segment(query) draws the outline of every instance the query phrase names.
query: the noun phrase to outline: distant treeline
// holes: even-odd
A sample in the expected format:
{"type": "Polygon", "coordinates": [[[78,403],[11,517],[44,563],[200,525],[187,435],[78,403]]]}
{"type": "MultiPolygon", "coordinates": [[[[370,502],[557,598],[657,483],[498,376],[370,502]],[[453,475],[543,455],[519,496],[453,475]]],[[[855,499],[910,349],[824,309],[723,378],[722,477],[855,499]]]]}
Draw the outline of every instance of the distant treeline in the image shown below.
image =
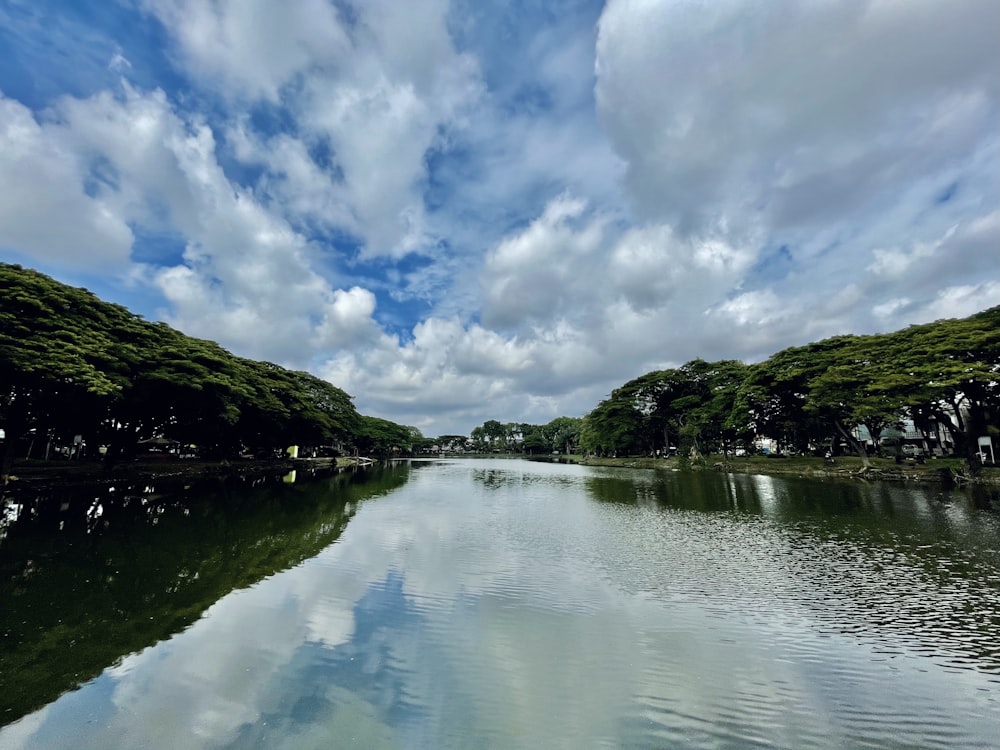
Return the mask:
{"type": "Polygon", "coordinates": [[[749,365],[733,360],[710,362],[697,359],[678,368],[650,372],[617,388],[585,417],[579,443],[588,452],[624,455],[678,449],[681,457],[751,447],[756,439],[770,438],[786,449],[804,453],[825,446],[835,452],[842,447],[867,457],[862,425],[875,447],[889,428],[898,429],[906,420],[932,444],[939,430],[945,433],[956,454],[976,461],[979,436],[1000,436],[1000,306],[963,319],[943,320],[882,335],[846,335],[780,351],[762,363],[749,365]]]}
{"type": "Polygon", "coordinates": [[[468,449],[478,452],[541,454],[553,452],[572,453],[577,450],[583,422],[581,418],[560,416],[543,425],[513,422],[501,422],[491,419],[473,429],[468,439],[462,436],[444,436],[438,440],[446,447],[461,445],[468,449]]]}
{"type": "Polygon", "coordinates": [[[196,446],[200,453],[224,458],[249,451],[266,453],[289,445],[338,446],[368,454],[410,451],[420,435],[416,429],[358,413],[348,393],[319,378],[270,363],[236,357],[214,342],[189,337],[162,323],[150,323],[121,306],[104,302],[87,290],[64,285],[40,273],[16,265],[0,264],[0,383],[1,475],[6,476],[15,456],[42,455],[50,445],[72,445],[77,435],[92,449],[104,445],[108,461],[134,456],[141,441],[158,438],[196,446]]]}

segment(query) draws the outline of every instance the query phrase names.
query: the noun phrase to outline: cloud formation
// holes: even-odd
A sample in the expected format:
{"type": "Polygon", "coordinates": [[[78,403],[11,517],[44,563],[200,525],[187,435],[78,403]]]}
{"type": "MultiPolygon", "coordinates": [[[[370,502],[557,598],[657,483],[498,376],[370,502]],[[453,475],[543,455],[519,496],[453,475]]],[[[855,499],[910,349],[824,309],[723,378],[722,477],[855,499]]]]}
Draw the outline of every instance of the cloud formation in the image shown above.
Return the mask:
{"type": "Polygon", "coordinates": [[[420,427],[429,434],[465,432],[486,419],[537,421],[581,413],[630,376],[697,357],[759,359],[783,347],[838,333],[886,330],[1000,304],[1000,56],[992,38],[1000,8],[988,0],[949,3],[842,0],[838,2],[640,2],[498,5],[437,0],[410,3],[309,0],[278,10],[272,3],[225,0],[145,0],[101,14],[78,13],[51,27],[76,67],[40,56],[45,17],[14,5],[5,10],[0,49],[12,63],[0,84],[0,249],[8,259],[28,263],[243,354],[318,372],[354,394],[361,410],[420,427]],[[29,65],[40,84],[26,85],[29,65]]]}

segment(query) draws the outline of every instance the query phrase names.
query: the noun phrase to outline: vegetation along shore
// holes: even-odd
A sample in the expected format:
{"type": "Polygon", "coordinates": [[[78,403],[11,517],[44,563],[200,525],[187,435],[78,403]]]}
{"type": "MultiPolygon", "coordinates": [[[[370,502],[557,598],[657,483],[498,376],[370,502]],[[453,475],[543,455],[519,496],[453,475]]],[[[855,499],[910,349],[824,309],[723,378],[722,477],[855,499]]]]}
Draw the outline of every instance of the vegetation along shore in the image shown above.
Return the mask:
{"type": "Polygon", "coordinates": [[[489,420],[465,435],[423,436],[417,428],[358,413],[349,394],[312,374],[235,356],[213,342],[189,337],[162,323],[150,323],[126,309],[17,265],[0,264],[0,472],[4,481],[30,485],[164,476],[274,471],[371,458],[482,454],[521,455],[634,467],[668,467],[966,483],[995,482],[1000,428],[1000,306],[963,319],[942,320],[881,335],[845,335],[781,351],[760,363],[694,360],[676,368],[647,372],[616,389],[584,417],[559,417],[543,425],[489,420]]]}

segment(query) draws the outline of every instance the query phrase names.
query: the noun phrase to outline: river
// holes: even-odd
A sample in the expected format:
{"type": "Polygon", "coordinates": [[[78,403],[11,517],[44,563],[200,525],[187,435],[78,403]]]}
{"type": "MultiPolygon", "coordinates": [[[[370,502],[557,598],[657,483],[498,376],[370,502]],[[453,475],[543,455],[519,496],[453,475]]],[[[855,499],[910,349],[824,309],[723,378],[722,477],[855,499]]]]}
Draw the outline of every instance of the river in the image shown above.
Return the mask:
{"type": "Polygon", "coordinates": [[[1000,517],[958,490],[756,476],[612,469],[511,460],[411,462],[328,476],[174,488],[120,488],[7,508],[0,534],[0,748],[475,748],[917,748],[996,747],[1000,737],[1000,517]]]}

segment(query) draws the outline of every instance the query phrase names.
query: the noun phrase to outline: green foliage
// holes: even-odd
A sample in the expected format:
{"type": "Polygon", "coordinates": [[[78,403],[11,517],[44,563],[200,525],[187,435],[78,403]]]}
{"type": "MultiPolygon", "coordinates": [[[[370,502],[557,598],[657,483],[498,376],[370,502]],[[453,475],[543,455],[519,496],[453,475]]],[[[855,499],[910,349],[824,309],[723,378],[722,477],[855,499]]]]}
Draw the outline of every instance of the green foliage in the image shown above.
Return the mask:
{"type": "Polygon", "coordinates": [[[539,430],[534,430],[525,437],[522,444],[523,451],[527,454],[547,453],[551,450],[552,441],[547,438],[543,432],[539,430]]]}
{"type": "MultiPolygon", "coordinates": [[[[489,420],[472,430],[470,437],[474,450],[481,452],[522,452],[528,455],[555,452],[572,453],[579,444],[583,422],[582,418],[564,417],[557,417],[547,424],[541,425],[526,423],[502,423],[496,420],[489,420]]],[[[449,443],[448,439],[457,436],[441,436],[437,441],[443,445],[449,443]]],[[[464,444],[465,437],[457,435],[464,444]]]]}
{"type": "Polygon", "coordinates": [[[367,471],[362,482],[355,473],[342,472],[316,482],[253,484],[207,481],[181,492],[180,486],[144,500],[125,489],[103,499],[103,524],[89,528],[86,513],[93,500],[93,490],[34,502],[34,513],[25,513],[9,530],[0,551],[0,617],[5,634],[0,644],[0,714],[6,724],[39,707],[94,676],[124,655],[142,649],[186,628],[222,596],[310,558],[337,539],[351,518],[351,506],[402,485],[408,475],[405,466],[367,471]],[[25,561],[40,559],[46,563],[25,568],[25,561]],[[69,510],[60,510],[61,501],[69,503],[69,510]]]}
{"type": "Polygon", "coordinates": [[[415,451],[415,447],[423,446],[423,438],[419,430],[376,417],[361,416],[359,429],[355,439],[355,443],[359,451],[368,456],[403,456],[412,455],[415,451]]]}
{"type": "Polygon", "coordinates": [[[585,451],[604,454],[649,452],[681,445],[678,453],[724,451],[741,444],[748,447],[754,436],[773,438],[783,445],[803,451],[811,446],[841,442],[851,447],[868,466],[865,446],[854,437],[853,428],[862,424],[877,443],[879,436],[908,417],[926,434],[939,423],[950,432],[959,452],[972,458],[975,436],[1000,432],[1000,310],[999,306],[962,320],[944,320],[888,334],[869,336],[840,336],[779,352],[763,362],[748,366],[736,361],[708,362],[696,359],[677,369],[650,372],[621,386],[586,416],[581,440],[585,451]]]}
{"type": "Polygon", "coordinates": [[[543,433],[551,440],[551,449],[568,454],[574,453],[579,444],[583,425],[583,418],[557,417],[542,428],[543,433]]]}
{"type": "Polygon", "coordinates": [[[41,445],[51,441],[66,443],[79,433],[90,443],[110,446],[109,459],[133,454],[138,440],[163,435],[222,456],[235,454],[244,448],[269,449],[294,444],[314,445],[350,444],[361,434],[362,422],[348,394],[320,378],[274,365],[236,357],[214,342],[188,337],[162,323],[150,323],[119,306],[105,303],[88,291],[63,285],[40,273],[14,265],[0,264],[0,425],[4,430],[2,475],[7,475],[15,450],[26,435],[42,436],[41,445]]]}
{"type": "Polygon", "coordinates": [[[581,445],[587,452],[605,455],[626,455],[641,451],[644,443],[644,420],[642,412],[628,399],[620,397],[617,391],[608,399],[604,400],[584,418],[581,434],[581,445]]]}

